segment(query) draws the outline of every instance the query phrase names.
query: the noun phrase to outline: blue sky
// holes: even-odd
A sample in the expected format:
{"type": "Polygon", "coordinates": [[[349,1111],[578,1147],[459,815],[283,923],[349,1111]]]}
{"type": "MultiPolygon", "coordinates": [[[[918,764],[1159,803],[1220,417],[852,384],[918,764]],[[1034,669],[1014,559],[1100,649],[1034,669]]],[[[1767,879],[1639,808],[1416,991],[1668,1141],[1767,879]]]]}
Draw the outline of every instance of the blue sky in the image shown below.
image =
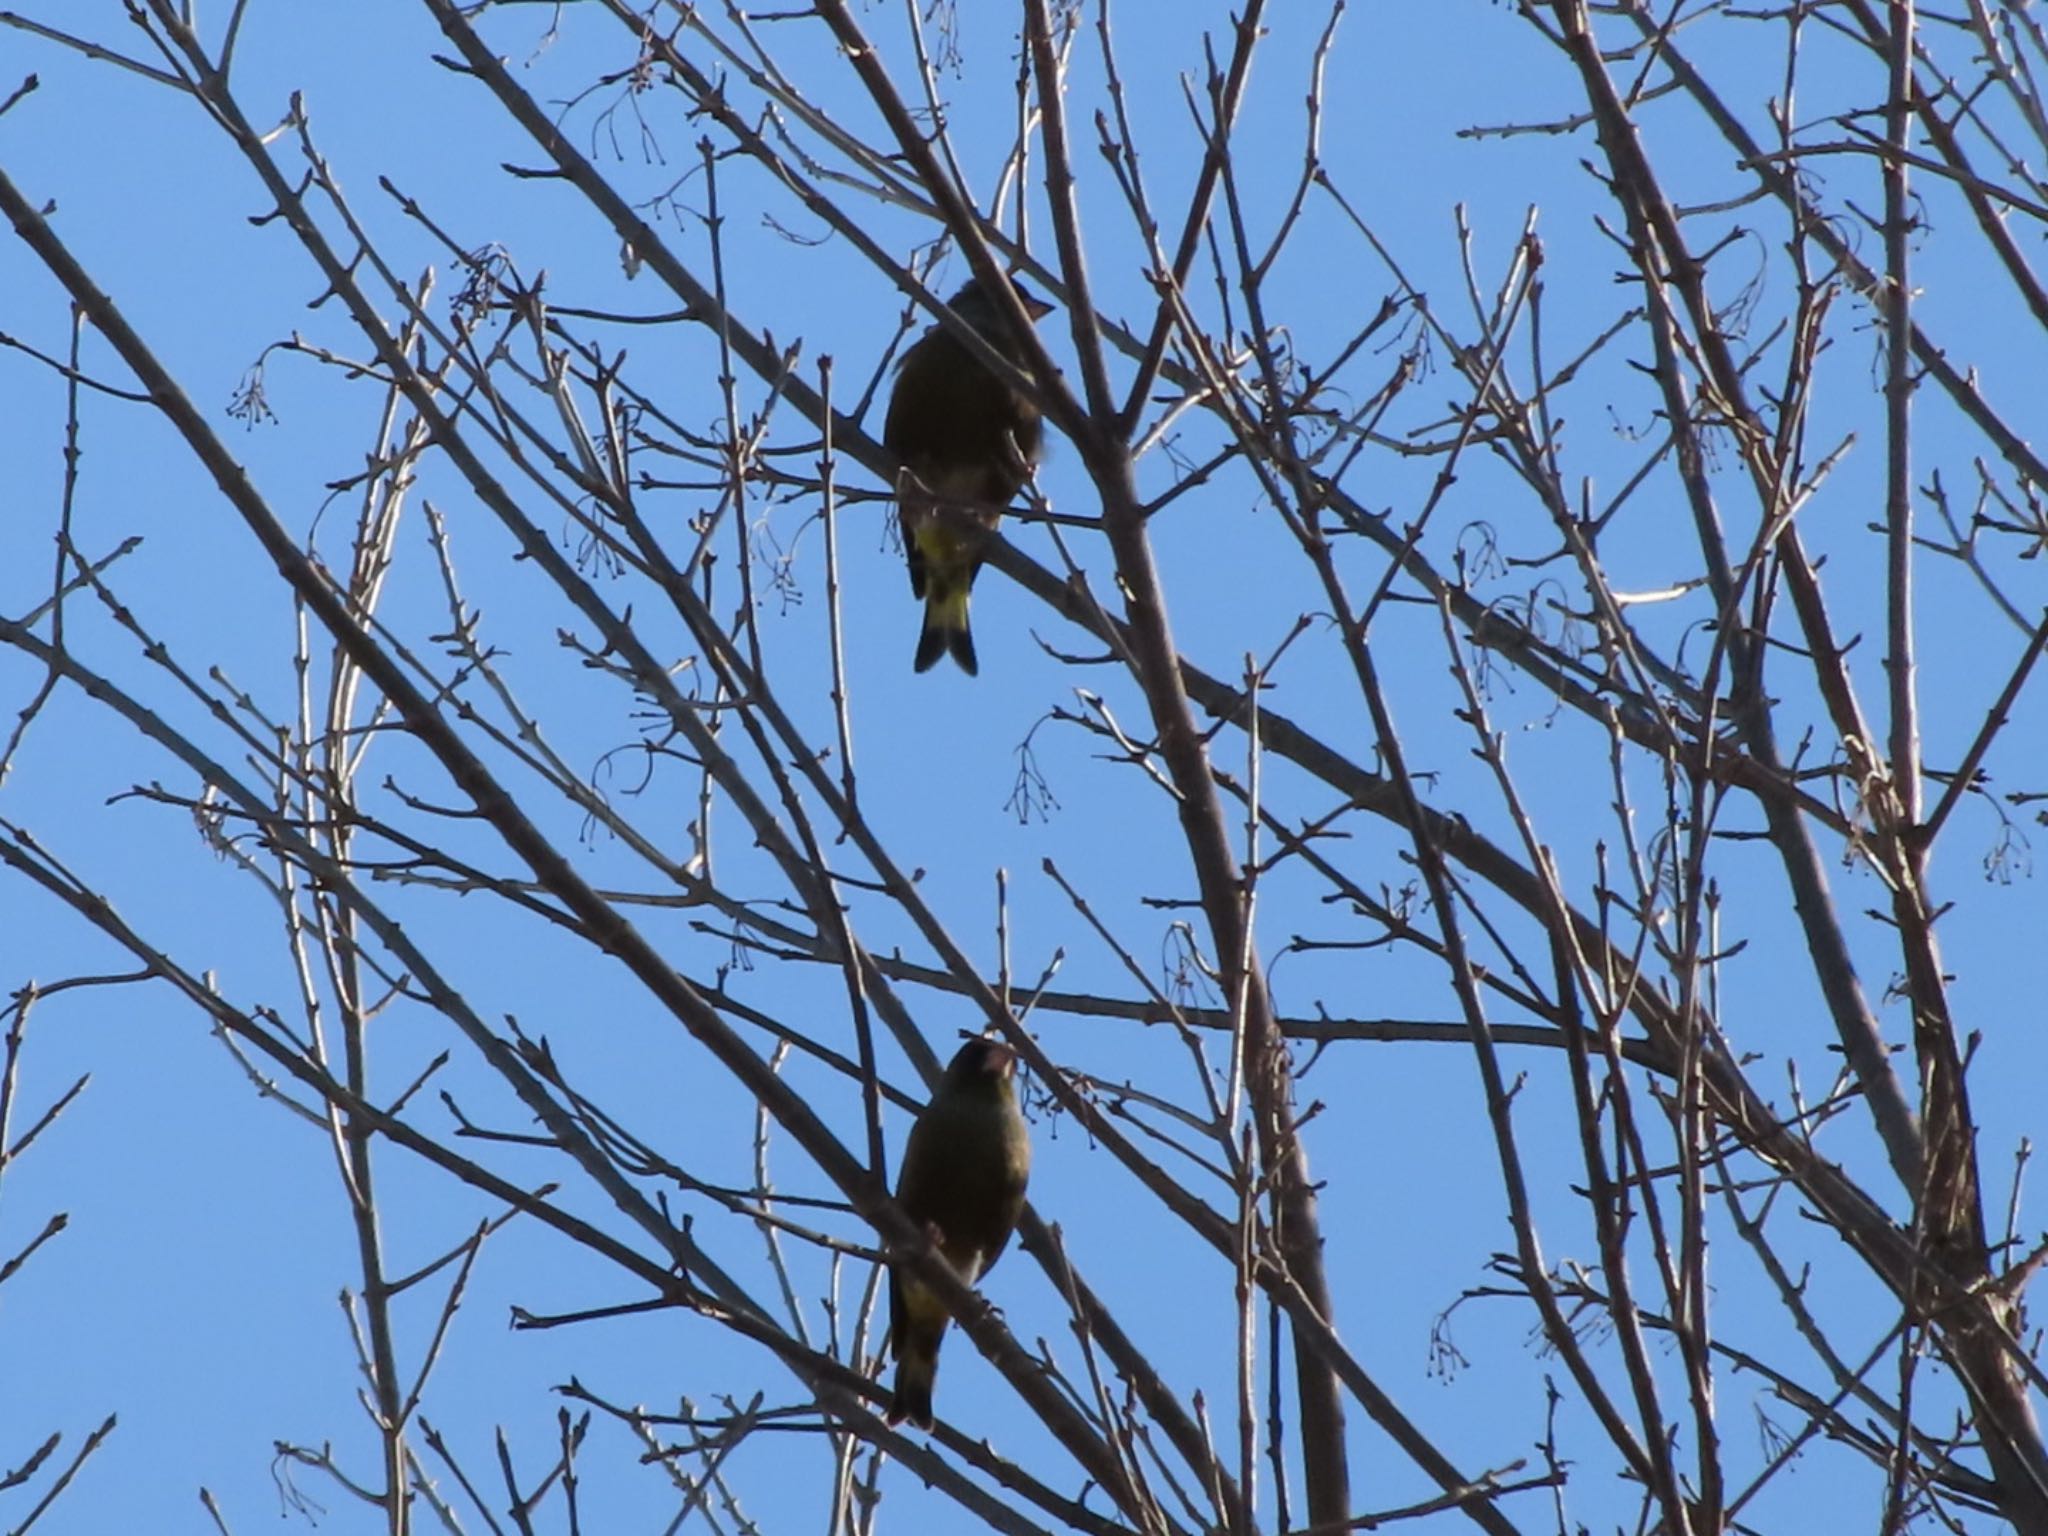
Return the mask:
{"type": "MultiPolygon", "coordinates": [[[[211,1488],[238,1532],[280,1509],[272,1444],[331,1442],[361,1477],[376,1475],[338,1294],[360,1283],[334,1160],[319,1132],[261,1101],[204,1021],[158,986],[73,990],[30,1017],[15,1132],[80,1073],[89,1089],[5,1179],[0,1262],[65,1210],[70,1228],[0,1290],[0,1467],[60,1428],[68,1448],[110,1411],[121,1425],[40,1528],[205,1530],[211,1488]]],[[[999,575],[976,591],[982,676],[911,676],[916,614],[876,502],[841,514],[850,707],[866,816],[955,936],[990,972],[998,965],[996,871],[1007,871],[1010,965],[1023,987],[1063,955],[1057,986],[1131,996],[1130,981],[1040,868],[1049,859],[1154,971],[1168,970],[1174,919],[1146,901],[1193,891],[1172,806],[1140,775],[1047,714],[1098,691],[1137,730],[1144,706],[1126,679],[1043,651],[1093,645],[999,575]],[[1058,808],[1021,820],[1008,807],[1027,736],[1058,808]]],[[[327,488],[360,472],[382,396],[305,358],[264,350],[295,334],[347,356],[363,355],[299,249],[199,109],[139,77],[0,27],[0,96],[32,70],[41,88],[0,119],[1,166],[207,411],[287,526],[341,552],[355,503],[327,488]],[[245,423],[227,408],[260,360],[273,420],[245,423]]],[[[1345,18],[1328,72],[1323,153],[1447,323],[1469,334],[1454,204],[1483,287],[1499,280],[1532,203],[1546,244],[1546,353],[1569,355],[1630,303],[1584,134],[1459,137],[1470,126],[1569,114],[1576,102],[1564,63],[1508,9],[1478,1],[1359,5],[1345,18]]],[[[1491,1256],[1511,1246],[1483,1104],[1461,1044],[1354,1044],[1322,1054],[1304,1079],[1340,1330],[1385,1387],[1472,1472],[1532,1456],[1547,1374],[1527,1309],[1503,1300],[1460,1308],[1450,1334],[1468,1363],[1448,1382],[1431,1373],[1430,1330],[1491,1256]]],[[[252,6],[236,67],[252,117],[278,121],[301,92],[313,136],[395,270],[440,269],[435,313],[459,286],[444,252],[378,188],[385,176],[464,248],[495,244],[558,305],[652,314],[677,307],[650,277],[622,273],[616,238],[566,188],[500,168],[539,154],[487,97],[432,62],[446,45],[421,7],[252,6]]],[[[525,1468],[549,1455],[556,1399],[572,1375],[612,1402],[803,1395],[758,1352],[680,1315],[511,1332],[507,1312],[569,1312],[640,1299],[623,1277],[515,1221],[487,1243],[423,1411],[491,1476],[501,1424],[525,1468]]],[[[379,887],[477,1011],[546,1036],[575,1080],[630,1129],[706,1178],[749,1179],[754,1107],[608,958],[486,897],[379,887]]],[[[291,1012],[277,906],[175,810],[122,796],[157,781],[183,795],[191,778],[76,693],[60,691],[38,721],[0,799],[160,947],[210,971],[238,1006],[291,1012]]],[[[89,396],[75,536],[89,552],[144,538],[115,569],[147,630],[198,672],[215,665],[273,721],[295,713],[292,610],[253,539],[147,410],[89,396]]],[[[557,643],[574,618],[447,465],[429,458],[382,617],[428,655],[447,616],[418,505],[444,515],[485,633],[559,749],[672,853],[695,804],[687,767],[658,759],[643,781],[638,705],[557,643]]],[[[1067,1119],[1039,1113],[1032,1199],[1182,1394],[1230,1401],[1226,1268],[1181,1232],[1067,1119]]],[[[1972,1082],[1996,1227],[2013,1147],[2041,1129],[2040,896],[1985,877],[1997,827],[1974,803],[1936,861],[1959,1013],[1983,1033],[1972,1082]]],[[[589,84],[631,62],[625,34],[591,7],[505,7],[488,36],[697,272],[709,269],[697,139],[674,97],[589,84]]],[[[895,334],[903,304],[883,276],[740,161],[719,167],[727,279],[735,311],[863,389],[895,334]]],[[[1221,677],[1270,651],[1318,596],[1243,477],[1226,477],[1155,522],[1182,652],[1221,677]]],[[[1876,345],[1866,312],[1845,296],[1815,407],[1815,439],[1858,443],[1803,519],[1854,669],[1881,718],[1882,513],[1876,345]]],[[[1817,1095],[1836,1068],[1781,876],[1761,842],[1718,850],[1730,942],[1720,1006],[1774,1094],[1793,1064],[1817,1095]]],[[[1294,938],[1355,941],[1367,935],[1296,869],[1260,889],[1260,944],[1285,1013],[1456,1019],[1442,968],[1404,950],[1288,951],[1294,938]]],[[[1489,701],[1544,840],[1582,903],[1595,877],[1593,843],[1614,836],[1601,735],[1509,677],[1489,701]]],[[[17,351],[0,352],[0,612],[17,616],[46,595],[62,463],[62,382],[17,351]]],[[[1391,606],[1374,631],[1403,741],[1434,802],[1509,831],[1456,715],[1435,611],[1391,606]]],[[[1969,238],[1967,214],[1935,189],[1920,255],[1925,323],[2023,417],[2041,336],[2015,321],[1969,238]]],[[[1956,562],[1927,558],[1922,592],[1927,762],[1951,765],[2020,654],[1956,562]]],[[[1272,286],[1304,357],[1326,355],[1394,289],[1327,200],[1315,200],[1272,286]]],[[[1132,111],[1160,206],[1174,209],[1193,175],[1184,78],[1200,78],[1199,28],[1128,5],[1117,23],[1132,111]]],[[[758,534],[795,550],[795,599],[765,602],[761,624],[805,729],[832,742],[821,532],[814,502],[755,503],[758,534]]],[[[1269,221],[1292,195],[1310,53],[1322,18],[1275,19],[1242,121],[1248,215],[1269,221]]],[[[1517,1112],[1552,1258],[1592,1259],[1560,1052],[1511,1053],[1517,1112]]],[[[1564,400],[1573,473],[1611,491],[1656,428],[1639,344],[1603,356],[1564,400]]],[[[1063,1066],[1193,1099],[1187,1054],[1166,1029],[1041,1014],[1039,1042],[1063,1066]]],[[[74,917],[0,873],[0,985],[128,968],[74,917]]],[[[396,1003],[376,1026],[380,1092],[390,1095],[445,1047],[458,1051],[437,1086],[475,1120],[523,1131],[517,1108],[428,1009],[396,1003]]],[[[1008,24],[977,16],[948,126],[984,198],[1015,123],[1008,24]]],[[[720,416],[712,338],[701,327],[591,327],[687,428],[720,416]]],[[[462,1240],[493,1209],[473,1193],[387,1152],[386,1240],[407,1272],[462,1240]]],[[[830,1464],[815,1436],[758,1436],[728,1471],[762,1529],[820,1519],[830,1464]]],[[[1290,656],[1271,703],[1371,766],[1374,740],[1333,641],[1314,631],[1290,656]]],[[[1603,546],[1613,585],[1643,591],[1697,576],[1698,556],[1668,481],[1603,546]]],[[[956,1339],[941,1378],[941,1409],[1038,1470],[1061,1465],[996,1376],[956,1339]]],[[[1438,555],[1491,525],[1513,553],[1541,544],[1516,478],[1472,454],[1430,533],[1438,555]]],[[[1106,312],[1147,314],[1141,250],[1090,148],[1081,166],[1092,278],[1106,312]]],[[[661,1480],[635,1465],[638,1447],[614,1425],[595,1434],[585,1466],[586,1529],[661,1529],[661,1480]]],[[[1759,1529],[1819,1529],[1870,1477],[1845,1451],[1814,1449],[1755,1514],[1759,1529]]],[[[850,1040],[840,979],[829,970],[763,962],[728,976],[741,999],[850,1040]]],[[[74,600],[72,641],[98,665],[208,740],[222,739],[105,614],[74,600]]],[[[1789,1253],[1813,1261],[1852,1353],[1870,1347],[1895,1313],[1818,1230],[1780,1218],[1789,1253]]],[[[0,331],[61,354],[64,298],[19,241],[0,246],[0,331]]],[[[1653,146],[1689,203],[1739,187],[1727,151],[1679,107],[1645,113],[1653,146]]],[[[1025,1344],[1075,1360],[1063,1304],[1015,1253],[985,1288],[1025,1344]]],[[[762,34],[839,122],[876,131],[821,30],[780,20],[762,34]]],[[[1720,283],[1765,271],[1759,311],[1784,310],[1783,230],[1768,208],[1725,215],[1720,283]]],[[[1568,1405],[1572,1518],[1612,1529],[1633,1511],[1594,1430],[1568,1405]]],[[[1725,1230],[1715,1233],[1729,1340],[1763,1352],[1794,1350],[1725,1230]]],[[[733,951],[691,910],[644,908],[635,920],[687,975],[714,975],[733,951]]],[[[1430,1491],[1353,1409],[1354,1486],[1362,1509],[1430,1491]]],[[[1873,99],[1869,68],[1820,40],[1803,86],[1803,121],[1873,99]]],[[[541,814],[595,885],[645,888],[648,873],[556,803],[541,814]]],[[[1400,518],[1427,497],[1440,461],[1378,451],[1357,493],[1400,518]]],[[[1967,487],[1977,451],[1943,403],[1923,394],[1919,464],[1967,487]]],[[[1774,88],[1779,61],[1702,27],[1696,58],[1726,70],[1746,113],[1774,88]]],[[[1343,866],[1364,886],[1413,878],[1401,834],[1348,821],[1343,866]]],[[[1989,766],[2000,788],[2032,788],[2048,719],[2030,694],[1989,766]]],[[[715,823],[721,880],[742,895],[785,897],[736,817],[715,823]]],[[[403,740],[379,746],[369,780],[446,804],[449,786],[403,740]]],[[[1440,350],[1393,425],[1425,436],[1464,388],[1440,350]]],[[[720,1255],[771,1294],[756,1237],[686,1197],[720,1255]]],[[[883,1471],[884,1521],[958,1519],[898,1466],[883,1471]]],[[[858,1096],[825,1072],[793,1067],[814,1107],[858,1146],[858,1096]]],[[[929,962],[912,927],[878,901],[851,898],[864,941],[929,962]]],[[[1076,453],[1055,441],[1040,481],[1053,506],[1093,510],[1076,453]]],[[[137,45],[116,7],[25,13],[125,48],[137,45]]],[[[680,660],[688,637],[623,579],[603,588],[680,660]]],[[[942,1055],[977,1018],[965,1002],[910,995],[942,1055]]],[[[510,1176],[537,1184],[563,1168],[540,1152],[464,1145],[510,1176]]],[[[1702,595],[1645,622],[1669,657],[1709,614],[1702,595]]],[[[1823,1144],[1843,1164],[1872,1168],[1871,1135],[1853,1108],[1823,1144]]],[[[1723,1435],[1754,1438],[1753,1379],[1723,1378],[1723,1435]]],[[[1875,998],[1897,967],[1881,923],[1854,923],[1875,998]]],[[[11,723],[40,674],[0,651],[0,723],[11,723]]],[[[1836,902],[1848,913],[1882,905],[1873,876],[1837,859],[1836,902]]],[[[900,209],[872,214],[888,247],[905,254],[935,232],[900,209]]],[[[291,1478],[329,1511],[323,1530],[374,1522],[301,1470],[291,1478]]],[[[1285,814],[1328,808],[1295,769],[1269,767],[1285,814]]],[[[822,1181],[779,1140],[772,1167],[785,1192],[824,1195],[822,1181]]],[[[1091,112],[1099,94],[1092,35],[1083,39],[1069,96],[1091,112]]],[[[786,409],[769,440],[808,469],[812,434],[786,409]]],[[[1101,539],[1069,538],[1101,597],[1115,591],[1101,539]]],[[[828,1267],[804,1254],[799,1294],[817,1330],[828,1267]]],[[[906,85],[897,17],[863,12],[906,85]]],[[[401,1311],[413,1359],[434,1319],[431,1296],[401,1311]]],[[[671,493],[653,502],[677,530],[706,498],[671,493]]],[[[1344,381],[1357,393],[1394,366],[1370,351],[1344,381]]],[[[495,869],[509,866],[472,827],[447,834],[495,869]]],[[[2032,565],[2005,568],[2029,612],[2042,604],[2032,565]]],[[[1550,1529],[1542,1495],[1509,1506],[1528,1530],[1550,1529]]],[[[1868,166],[1826,168],[1874,207],[1868,166]]],[[[626,1230],[588,1187],[565,1204],[626,1230]]],[[[1054,552],[1042,527],[1011,535],[1039,560],[1054,552]]],[[[1509,574],[1488,595],[1514,601],[1539,578],[1509,574]]],[[[1064,313],[1042,328],[1071,371],[1064,313]]],[[[1218,762],[1239,772],[1243,738],[1224,733],[1218,762]]],[[[87,368],[125,385],[97,340],[87,368]]],[[[1141,467],[1141,487],[1170,476],[1163,456],[1141,467]]]]}

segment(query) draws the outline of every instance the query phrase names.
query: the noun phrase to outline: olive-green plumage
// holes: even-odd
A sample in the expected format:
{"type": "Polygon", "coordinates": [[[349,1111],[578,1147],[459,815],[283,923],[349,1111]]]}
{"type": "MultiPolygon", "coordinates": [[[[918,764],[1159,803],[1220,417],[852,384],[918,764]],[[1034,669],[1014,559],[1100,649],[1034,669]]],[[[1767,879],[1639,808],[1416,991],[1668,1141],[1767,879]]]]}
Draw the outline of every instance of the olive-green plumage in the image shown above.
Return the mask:
{"type": "MultiPolygon", "coordinates": [[[[935,1245],[962,1280],[971,1285],[988,1272],[1006,1246],[1022,1209],[1031,1159],[1029,1136],[1014,1093],[1014,1054],[1000,1042],[976,1038],[965,1043],[949,1065],[933,1097],[912,1128],[902,1158],[895,1198],[911,1219],[931,1231],[935,1245]]],[[[932,1396],[938,1352],[950,1315],[940,1297],[900,1266],[891,1276],[891,1349],[897,1365],[889,1422],[932,1427],[932,1396]]]]}
{"type": "MultiPolygon", "coordinates": [[[[927,605],[914,666],[922,673],[948,652],[970,676],[978,671],[967,607],[986,536],[1027,478],[1042,444],[1040,413],[1028,397],[999,380],[958,337],[936,324],[908,349],[901,362],[885,421],[884,442],[903,465],[897,487],[901,523],[913,594],[927,605]]],[[[1023,366],[1023,349],[978,281],[971,281],[952,296],[948,306],[1006,359],[1023,366]]],[[[1048,312],[1050,306],[1018,287],[1018,297],[1034,320],[1048,312]]]]}

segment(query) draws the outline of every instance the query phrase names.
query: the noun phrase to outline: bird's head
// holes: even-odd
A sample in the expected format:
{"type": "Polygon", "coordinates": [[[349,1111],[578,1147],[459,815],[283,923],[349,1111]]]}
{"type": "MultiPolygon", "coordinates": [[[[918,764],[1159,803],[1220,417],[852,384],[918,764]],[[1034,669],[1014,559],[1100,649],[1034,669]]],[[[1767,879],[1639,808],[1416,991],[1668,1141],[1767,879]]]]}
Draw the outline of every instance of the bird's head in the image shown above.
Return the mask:
{"type": "MultiPolygon", "coordinates": [[[[1004,335],[1004,329],[997,299],[986,290],[978,278],[971,278],[948,299],[948,306],[978,332],[995,343],[1004,335]]],[[[1013,290],[1028,315],[1035,321],[1050,313],[1052,306],[1015,281],[1010,279],[1013,290]]]]}
{"type": "Polygon", "coordinates": [[[1008,1091],[1014,1078],[1016,1058],[1012,1048],[997,1040],[976,1036],[963,1044],[947,1068],[942,1092],[948,1090],[983,1093],[1008,1091]]]}

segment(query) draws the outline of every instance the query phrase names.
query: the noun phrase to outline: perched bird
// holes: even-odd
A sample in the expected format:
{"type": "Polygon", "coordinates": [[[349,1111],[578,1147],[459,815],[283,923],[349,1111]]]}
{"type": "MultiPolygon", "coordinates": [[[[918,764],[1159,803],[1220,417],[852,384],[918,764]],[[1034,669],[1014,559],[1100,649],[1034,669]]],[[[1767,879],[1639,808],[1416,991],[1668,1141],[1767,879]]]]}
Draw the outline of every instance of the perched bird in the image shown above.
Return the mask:
{"type": "MultiPolygon", "coordinates": [[[[885,420],[884,443],[899,458],[898,505],[913,594],[926,604],[915,663],[918,673],[929,669],[948,652],[971,677],[979,670],[968,619],[969,592],[982,561],[984,539],[1027,478],[1042,444],[1039,409],[1025,396],[997,378],[958,336],[935,324],[903,356],[885,420]]],[[[953,311],[1004,357],[1022,367],[1024,347],[1010,334],[994,299],[973,279],[948,300],[953,311]]],[[[1026,311],[1035,320],[1051,310],[1045,302],[1013,284],[1026,311]]]]}
{"type": "MultiPolygon", "coordinates": [[[[972,1285],[993,1266],[1009,1239],[1023,1207],[1032,1149],[1014,1090],[1015,1056],[1008,1046],[994,1040],[975,1037],[957,1051],[932,1098],[911,1129],[902,1158],[895,1198],[909,1217],[929,1231],[938,1250],[965,1283],[972,1285]]],[[[938,1352],[950,1316],[941,1297],[900,1266],[891,1275],[891,1350],[897,1364],[889,1422],[933,1426],[932,1396],[938,1352]]]]}

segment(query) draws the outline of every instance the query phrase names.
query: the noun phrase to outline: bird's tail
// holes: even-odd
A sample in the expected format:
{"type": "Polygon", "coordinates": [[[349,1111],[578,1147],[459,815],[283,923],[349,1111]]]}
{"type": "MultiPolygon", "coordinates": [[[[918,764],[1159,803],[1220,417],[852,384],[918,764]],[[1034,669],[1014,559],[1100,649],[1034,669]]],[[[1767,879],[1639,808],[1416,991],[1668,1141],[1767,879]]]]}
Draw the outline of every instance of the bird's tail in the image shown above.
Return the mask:
{"type": "Polygon", "coordinates": [[[907,1339],[899,1354],[893,1389],[893,1402],[886,1417],[891,1425],[907,1420],[918,1428],[929,1430],[933,1427],[933,1395],[937,1364],[936,1340],[907,1339]]]}
{"type": "Polygon", "coordinates": [[[923,625],[915,658],[915,670],[920,673],[927,671],[945,654],[949,654],[970,677],[978,674],[978,664],[969,621],[969,583],[944,579],[938,570],[927,568],[923,625]]]}

